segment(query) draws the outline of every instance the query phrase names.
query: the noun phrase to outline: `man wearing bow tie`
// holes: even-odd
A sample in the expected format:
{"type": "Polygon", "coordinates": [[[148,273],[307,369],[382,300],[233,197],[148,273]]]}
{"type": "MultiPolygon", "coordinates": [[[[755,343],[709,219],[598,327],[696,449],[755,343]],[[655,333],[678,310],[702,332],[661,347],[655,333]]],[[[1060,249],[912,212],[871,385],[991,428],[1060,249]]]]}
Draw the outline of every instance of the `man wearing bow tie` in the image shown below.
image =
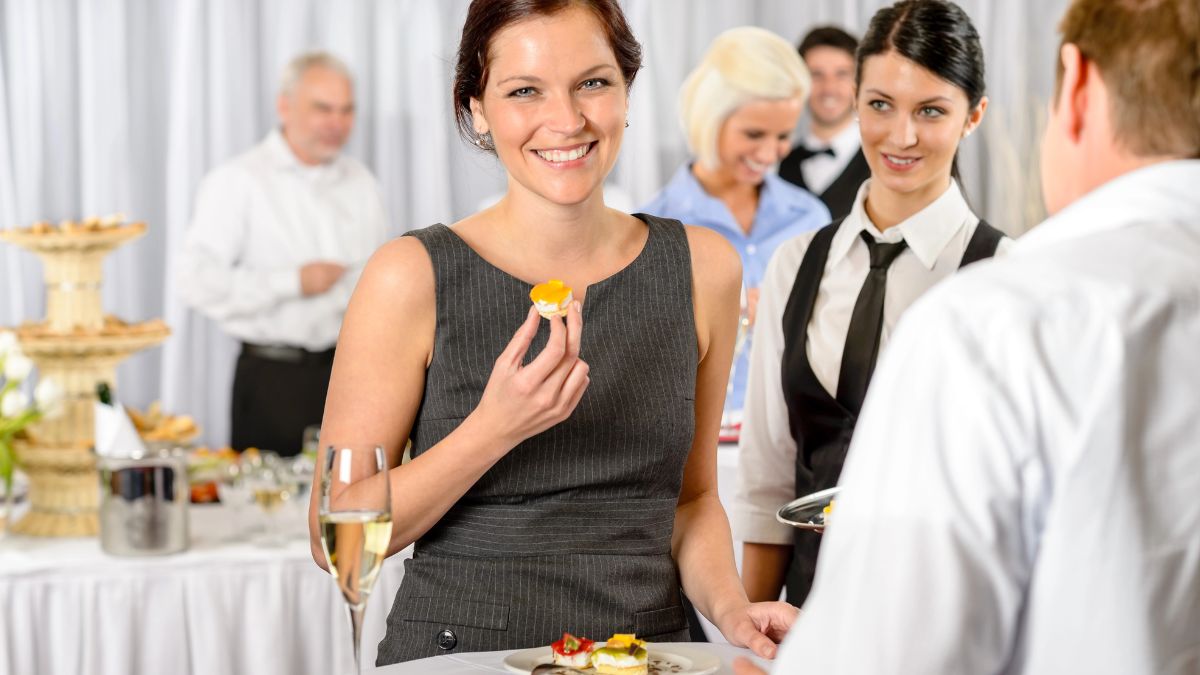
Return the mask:
{"type": "Polygon", "coordinates": [[[780,164],[779,176],[818,195],[826,204],[835,220],[848,214],[860,186],[869,176],[869,168],[862,153],[858,127],[853,115],[856,38],[839,28],[828,26],[813,29],[802,40],[798,49],[811,74],[812,90],[808,100],[810,127],[803,139],[780,164]]]}

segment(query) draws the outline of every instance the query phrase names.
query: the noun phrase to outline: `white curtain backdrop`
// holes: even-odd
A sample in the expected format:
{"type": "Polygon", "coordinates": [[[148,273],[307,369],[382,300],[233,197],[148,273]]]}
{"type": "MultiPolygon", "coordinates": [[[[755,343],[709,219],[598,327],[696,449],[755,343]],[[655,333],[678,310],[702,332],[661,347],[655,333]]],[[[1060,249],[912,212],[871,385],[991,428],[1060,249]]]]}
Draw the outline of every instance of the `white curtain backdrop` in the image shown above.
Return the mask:
{"type": "MultiPolygon", "coordinates": [[[[274,123],[274,95],[278,73],[291,55],[319,47],[341,55],[356,75],[359,116],[347,152],[367,162],[383,185],[393,233],[464,217],[481,199],[504,189],[504,173],[495,161],[465,146],[455,135],[449,85],[466,0],[0,0],[0,227],[120,212],[151,224],[147,236],[113,253],[106,263],[105,310],[129,321],[163,316],[174,332],[166,344],[130,359],[119,369],[119,396],[137,407],[161,398],[168,411],[191,413],[205,426],[205,442],[223,445],[228,437],[228,403],[236,345],[210,322],[180,304],[170,270],[190,217],[194,191],[205,172],[256,143],[274,123]]],[[[860,35],[881,0],[626,0],[622,3],[645,52],[645,67],[634,88],[625,145],[612,181],[641,204],[661,186],[687,154],[677,120],[676,91],[713,36],[736,25],[758,24],[794,41],[815,24],[835,22],[860,35]]],[[[1068,0],[960,0],[981,33],[986,53],[991,106],[982,131],[964,144],[960,164],[969,199],[993,224],[1016,235],[1040,219],[1036,151],[1039,127],[1053,83],[1057,22],[1068,0]]],[[[0,327],[44,317],[41,265],[31,254],[0,244],[0,327]]]]}

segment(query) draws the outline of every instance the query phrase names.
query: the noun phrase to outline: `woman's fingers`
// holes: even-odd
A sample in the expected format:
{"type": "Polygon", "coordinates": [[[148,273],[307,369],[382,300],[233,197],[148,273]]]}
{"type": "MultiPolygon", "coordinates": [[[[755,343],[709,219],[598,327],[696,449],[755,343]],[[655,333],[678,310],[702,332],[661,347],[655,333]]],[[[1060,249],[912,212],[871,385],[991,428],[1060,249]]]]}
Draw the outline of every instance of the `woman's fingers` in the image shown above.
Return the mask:
{"type": "Polygon", "coordinates": [[[550,317],[550,334],[545,346],[527,366],[521,366],[539,328],[540,319],[534,308],[498,359],[485,394],[488,410],[495,410],[496,418],[505,420],[519,439],[527,438],[565,420],[579,403],[587,387],[589,366],[579,358],[582,329],[581,306],[572,302],[566,317],[550,317]]]}
{"type": "Polygon", "coordinates": [[[571,304],[565,319],[553,318],[551,325],[551,336],[542,352],[527,369],[536,366],[530,374],[542,381],[555,390],[560,389],[572,366],[577,362],[581,347],[582,321],[580,305],[576,302],[571,304]],[[561,333],[556,334],[556,329],[561,329],[561,333]]]}
{"type": "Polygon", "coordinates": [[[753,664],[749,659],[743,657],[739,657],[735,659],[733,666],[735,675],[768,675],[765,671],[753,664]]]}
{"type": "Polygon", "coordinates": [[[557,316],[549,317],[550,324],[550,334],[546,344],[541,351],[524,369],[523,374],[538,383],[543,382],[564,358],[567,348],[566,328],[562,318],[557,316]]]}
{"type": "Polygon", "coordinates": [[[564,419],[574,411],[590,383],[589,373],[590,369],[587,363],[581,360],[577,360],[571,369],[564,383],[560,394],[566,405],[564,412],[564,419]]]}
{"type": "Polygon", "coordinates": [[[582,324],[581,312],[577,303],[571,303],[566,320],[566,350],[559,362],[546,378],[546,384],[553,389],[557,390],[562,388],[572,368],[578,363],[581,346],[582,324]]]}
{"type": "Polygon", "coordinates": [[[582,330],[582,317],[581,306],[579,302],[575,300],[568,309],[567,320],[567,355],[573,361],[580,354],[582,330]]]}
{"type": "Polygon", "coordinates": [[[770,660],[774,659],[778,648],[775,642],[763,634],[756,631],[746,631],[744,642],[746,647],[755,653],[759,657],[770,660]]]}
{"type": "Polygon", "coordinates": [[[518,329],[500,356],[497,361],[508,367],[519,367],[522,359],[529,348],[536,333],[540,319],[535,306],[531,306],[524,323],[518,329]]]}

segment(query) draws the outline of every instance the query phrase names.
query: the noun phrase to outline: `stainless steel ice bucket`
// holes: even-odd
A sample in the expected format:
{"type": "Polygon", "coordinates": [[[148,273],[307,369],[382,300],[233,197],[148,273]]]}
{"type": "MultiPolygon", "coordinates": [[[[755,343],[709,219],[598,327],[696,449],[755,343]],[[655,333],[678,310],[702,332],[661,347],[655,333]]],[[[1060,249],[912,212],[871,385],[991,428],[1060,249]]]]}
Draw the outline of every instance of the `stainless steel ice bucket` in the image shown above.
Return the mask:
{"type": "Polygon", "coordinates": [[[101,548],[108,554],[120,556],[144,556],[183,552],[188,546],[188,510],[190,498],[186,461],[181,454],[163,450],[132,459],[97,458],[100,480],[100,504],[99,511],[101,548]]]}

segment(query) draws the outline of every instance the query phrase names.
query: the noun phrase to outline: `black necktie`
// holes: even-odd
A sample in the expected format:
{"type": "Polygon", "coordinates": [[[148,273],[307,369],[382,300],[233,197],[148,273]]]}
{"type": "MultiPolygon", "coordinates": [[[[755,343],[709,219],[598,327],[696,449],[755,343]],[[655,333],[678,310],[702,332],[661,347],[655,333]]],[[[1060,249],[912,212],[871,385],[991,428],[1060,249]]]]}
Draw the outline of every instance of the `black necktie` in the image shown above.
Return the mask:
{"type": "Polygon", "coordinates": [[[836,157],[834,150],[830,147],[827,147],[819,149],[814,149],[802,146],[798,150],[799,161],[803,162],[812,157],[823,154],[832,157],[836,157]]]}
{"type": "Polygon", "coordinates": [[[887,274],[890,265],[907,245],[903,240],[894,244],[878,243],[866,231],[860,233],[870,252],[870,270],[858,296],[852,313],[842,359],[836,399],[856,416],[860,412],[877,358],[882,327],[887,274]]]}

